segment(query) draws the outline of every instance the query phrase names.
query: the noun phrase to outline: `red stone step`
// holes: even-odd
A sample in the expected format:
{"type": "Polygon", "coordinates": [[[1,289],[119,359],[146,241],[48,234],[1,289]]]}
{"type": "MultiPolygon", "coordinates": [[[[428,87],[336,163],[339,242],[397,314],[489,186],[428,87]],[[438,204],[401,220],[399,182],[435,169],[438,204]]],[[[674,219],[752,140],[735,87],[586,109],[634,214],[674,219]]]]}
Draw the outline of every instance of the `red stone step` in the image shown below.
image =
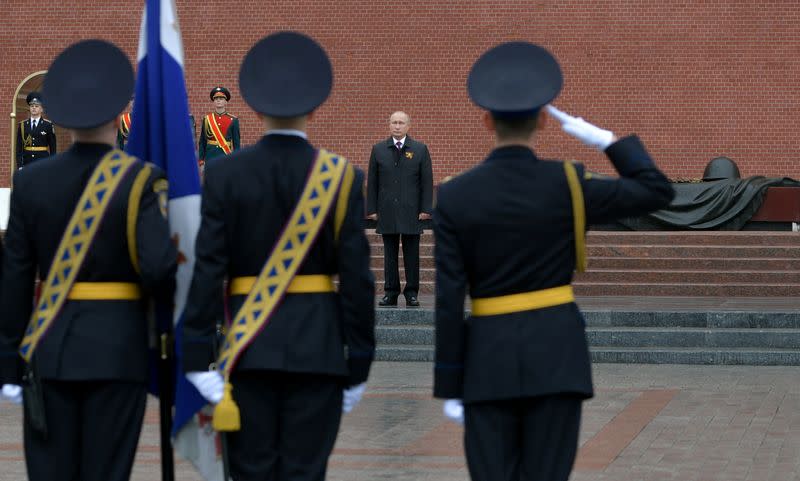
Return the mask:
{"type": "MultiPolygon", "coordinates": [[[[792,232],[764,231],[718,231],[706,232],[665,231],[651,232],[609,231],[589,231],[587,237],[587,245],[692,245],[725,246],[733,245],[742,246],[791,246],[800,247],[800,234],[792,232]]],[[[368,229],[367,236],[370,244],[382,245],[381,236],[368,229]]],[[[429,231],[425,231],[421,236],[421,244],[434,244],[434,235],[429,231]]]]}
{"type": "Polygon", "coordinates": [[[681,270],[659,271],[647,269],[590,269],[586,272],[575,276],[575,282],[598,283],[623,282],[635,280],[647,283],[712,283],[716,284],[761,283],[767,283],[800,284],[800,271],[779,271],[757,270],[747,271],[681,270]]]}
{"type": "Polygon", "coordinates": [[[589,258],[612,257],[645,257],[652,258],[675,257],[708,258],[720,258],[724,259],[741,258],[793,258],[800,259],[800,248],[793,246],[739,246],[735,245],[717,246],[695,245],[697,246],[683,245],[623,245],[618,244],[609,246],[590,245],[586,247],[589,258]]]}
{"type": "MultiPolygon", "coordinates": [[[[575,278],[576,295],[585,296],[646,296],[768,297],[800,297],[800,234],[784,232],[627,232],[593,231],[587,236],[588,271],[575,278]]],[[[422,237],[420,246],[421,286],[420,294],[430,294],[434,292],[433,236],[427,231],[422,237]]],[[[383,249],[380,236],[369,234],[372,245],[371,265],[378,283],[382,284],[383,249]]]]}
{"type": "Polygon", "coordinates": [[[743,284],[668,283],[643,283],[631,282],[623,283],[619,282],[609,283],[582,283],[578,282],[574,284],[575,294],[579,296],[669,296],[694,297],[800,297],[800,284],[765,284],[761,283],[743,284]]]}
{"type": "Polygon", "coordinates": [[[800,234],[791,232],[739,231],[690,232],[678,231],[662,232],[626,232],[604,231],[589,231],[587,238],[587,245],[616,245],[620,244],[633,245],[672,245],[741,246],[791,246],[800,247],[800,234]]]}
{"type": "Polygon", "coordinates": [[[732,259],[716,258],[699,258],[683,257],[661,258],[635,257],[606,257],[598,258],[588,258],[588,270],[599,269],[640,269],[661,270],[706,270],[717,271],[740,270],[764,270],[769,271],[792,270],[800,270],[800,260],[793,258],[736,258],[732,259]]]}

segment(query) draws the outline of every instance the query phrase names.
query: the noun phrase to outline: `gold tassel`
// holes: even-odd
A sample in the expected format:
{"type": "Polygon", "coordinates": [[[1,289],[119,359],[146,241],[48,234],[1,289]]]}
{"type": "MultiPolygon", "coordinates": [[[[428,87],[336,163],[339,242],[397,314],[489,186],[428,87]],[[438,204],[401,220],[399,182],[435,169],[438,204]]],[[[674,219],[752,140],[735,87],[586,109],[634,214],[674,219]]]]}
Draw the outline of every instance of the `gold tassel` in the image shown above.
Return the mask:
{"type": "Polygon", "coordinates": [[[239,431],[241,426],[239,409],[232,396],[232,386],[229,382],[225,382],[223,399],[215,406],[213,414],[212,425],[215,430],[219,432],[226,432],[239,431]]]}

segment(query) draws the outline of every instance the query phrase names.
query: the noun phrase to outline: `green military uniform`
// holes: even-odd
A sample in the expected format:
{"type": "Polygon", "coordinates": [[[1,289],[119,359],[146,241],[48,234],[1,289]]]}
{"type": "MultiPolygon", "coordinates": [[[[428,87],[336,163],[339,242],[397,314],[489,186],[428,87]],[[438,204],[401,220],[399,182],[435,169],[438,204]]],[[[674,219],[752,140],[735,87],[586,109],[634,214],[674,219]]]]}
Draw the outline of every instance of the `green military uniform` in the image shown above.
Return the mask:
{"type": "MultiPolygon", "coordinates": [[[[222,113],[212,112],[203,117],[198,147],[198,157],[201,165],[210,160],[225,156],[232,152],[240,149],[240,128],[238,118],[226,111],[222,113]]],[[[230,93],[225,87],[216,87],[210,91],[210,97],[212,101],[217,97],[224,97],[226,101],[230,101],[230,93]]]]}

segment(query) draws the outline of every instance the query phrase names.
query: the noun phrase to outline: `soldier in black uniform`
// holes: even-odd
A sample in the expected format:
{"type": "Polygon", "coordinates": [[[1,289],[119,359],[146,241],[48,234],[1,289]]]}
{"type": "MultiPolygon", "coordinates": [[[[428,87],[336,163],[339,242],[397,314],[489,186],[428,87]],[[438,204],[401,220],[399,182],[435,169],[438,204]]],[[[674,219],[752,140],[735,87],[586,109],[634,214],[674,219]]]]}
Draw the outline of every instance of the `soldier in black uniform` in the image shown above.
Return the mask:
{"type": "Polygon", "coordinates": [[[30,92],[26,98],[30,111],[30,118],[24,121],[19,122],[17,131],[16,154],[16,165],[18,169],[28,165],[34,161],[55,154],[57,144],[55,131],[52,122],[43,118],[42,95],[38,92],[30,92]]]}
{"type": "MultiPolygon", "coordinates": [[[[238,481],[274,479],[298,481],[324,480],[327,462],[334,445],[342,412],[352,409],[361,397],[374,352],[374,280],[369,267],[369,247],[364,230],[363,173],[351,166],[352,176],[342,181],[336,206],[330,211],[287,292],[264,326],[246,347],[231,374],[233,397],[241,412],[241,430],[228,434],[232,477],[238,481]],[[328,285],[292,290],[297,281],[305,283],[315,278],[328,285]],[[331,277],[338,276],[338,292],[334,291],[331,277]]],[[[307,141],[305,128],[315,109],[328,97],[332,83],[332,67],[324,50],[313,40],[296,32],[280,32],[262,39],[247,53],[240,70],[240,89],[245,100],[264,122],[267,132],[259,142],[207,167],[202,204],[202,220],[196,243],[196,262],[185,314],[183,354],[187,376],[209,402],[218,402],[223,395],[220,372],[207,370],[214,361],[215,314],[222,310],[224,278],[228,277],[231,287],[230,312],[238,314],[250,289],[234,287],[261,272],[297,204],[319,151],[307,141]]]]}
{"type": "Polygon", "coordinates": [[[26,376],[24,441],[29,480],[128,480],[144,416],[148,375],[148,327],[144,296],[172,300],[177,254],[162,207],[166,194],[166,180],[159,169],[114,149],[118,116],[130,98],[134,85],[133,69],[125,54],[110,42],[89,39],[66,48],[51,64],[43,86],[52,120],[72,132],[76,142],[65,152],[39,161],[16,173],[11,197],[0,300],[0,381],[7,398],[18,401],[23,370],[26,376]],[[51,324],[39,340],[28,364],[25,357],[33,351],[27,341],[45,305],[66,299],[54,312],[51,324]],[[87,213],[80,200],[109,201],[105,210],[72,224],[73,211],[87,213]],[[44,284],[32,319],[32,303],[36,277],[44,284]],[[128,159],[116,169],[103,170],[112,159],[128,159]],[[47,292],[59,292],[62,282],[70,288],[54,299],[47,292]],[[121,178],[115,190],[103,182],[121,178]],[[37,374],[39,383],[30,383],[30,370],[37,374]],[[33,395],[35,386],[41,387],[41,397],[33,395]],[[36,410],[36,401],[43,403],[43,413],[36,410]],[[70,249],[62,250],[61,244],[69,240],[70,249]],[[95,170],[120,176],[94,174],[95,170]],[[86,252],[83,262],[73,260],[86,252]],[[74,236],[87,231],[88,238],[74,236]],[[39,424],[44,418],[46,430],[39,424]]]}
{"type": "Polygon", "coordinates": [[[647,213],[666,206],[674,194],[665,176],[656,168],[639,139],[635,135],[618,140],[610,132],[552,109],[565,131],[606,153],[621,177],[617,179],[591,177],[582,165],[538,158],[529,145],[546,120],[543,108],[557,96],[562,84],[561,70],[549,51],[525,42],[512,42],[490,49],[474,64],[468,78],[469,96],[485,111],[482,121],[494,135],[496,147],[483,163],[440,186],[434,216],[436,279],[436,339],[434,396],[445,399],[445,416],[465,423],[465,452],[473,481],[567,480],[576,455],[582,402],[593,395],[590,360],[583,320],[570,286],[574,270],[585,262],[583,243],[586,225],[647,213]],[[464,320],[465,294],[472,298],[472,314],[464,320]]]}

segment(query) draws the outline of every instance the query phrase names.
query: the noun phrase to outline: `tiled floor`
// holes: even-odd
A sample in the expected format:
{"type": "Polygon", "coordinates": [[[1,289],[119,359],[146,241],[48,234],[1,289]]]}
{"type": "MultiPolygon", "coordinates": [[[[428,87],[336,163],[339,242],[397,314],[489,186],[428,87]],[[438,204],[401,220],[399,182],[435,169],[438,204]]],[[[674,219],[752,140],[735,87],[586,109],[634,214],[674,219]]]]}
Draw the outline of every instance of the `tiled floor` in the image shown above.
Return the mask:
{"type": "MultiPolygon", "coordinates": [[[[581,446],[572,481],[654,481],[658,480],[705,481],[788,481],[800,479],[800,382],[796,367],[693,366],[603,364],[593,366],[597,396],[584,405],[581,446]]],[[[462,453],[459,427],[442,419],[440,402],[431,398],[431,365],[426,363],[375,363],[365,398],[355,411],[344,418],[336,450],[330,461],[329,481],[373,481],[377,480],[452,481],[468,479],[462,453]]],[[[0,481],[25,480],[20,433],[20,410],[3,403],[0,407],[0,481]]],[[[159,480],[157,416],[154,403],[149,410],[132,479],[139,481],[159,480]]],[[[182,481],[201,480],[186,462],[178,462],[177,479],[182,481]]]]}

